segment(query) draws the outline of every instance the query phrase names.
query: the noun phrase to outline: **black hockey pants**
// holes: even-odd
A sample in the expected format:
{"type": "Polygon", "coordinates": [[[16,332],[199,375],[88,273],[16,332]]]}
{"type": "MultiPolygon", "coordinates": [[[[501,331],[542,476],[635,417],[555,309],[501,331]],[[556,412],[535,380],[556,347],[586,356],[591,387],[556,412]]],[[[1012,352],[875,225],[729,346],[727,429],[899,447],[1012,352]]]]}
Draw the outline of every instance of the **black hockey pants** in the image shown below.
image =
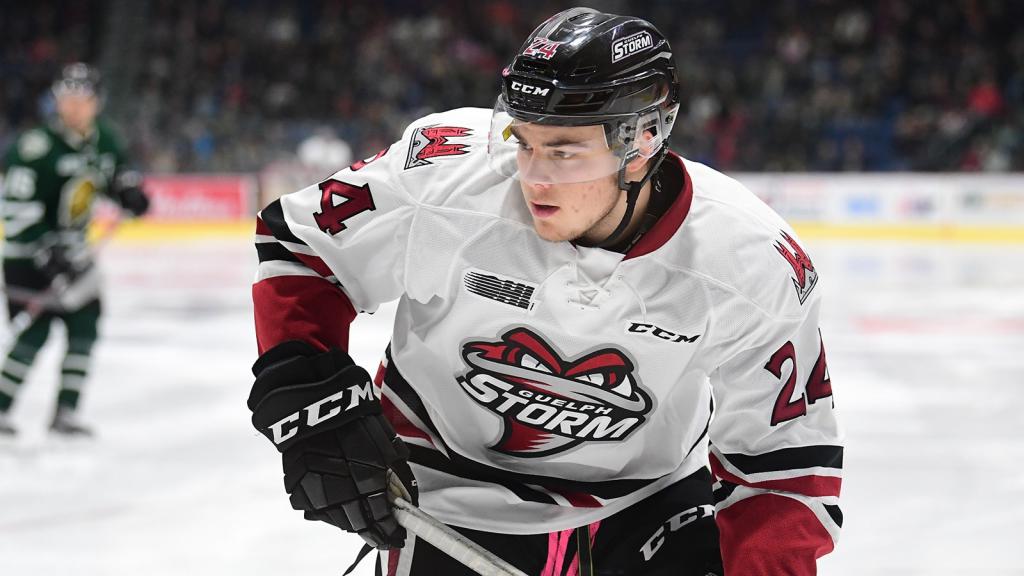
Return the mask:
{"type": "MultiPolygon", "coordinates": [[[[710,471],[703,469],[620,512],[593,524],[572,530],[537,535],[512,535],[483,532],[461,528],[455,529],[531,576],[721,576],[723,572],[713,508],[710,471]]],[[[474,576],[473,572],[426,542],[410,534],[403,549],[379,553],[377,574],[383,576],[474,576]]]]}

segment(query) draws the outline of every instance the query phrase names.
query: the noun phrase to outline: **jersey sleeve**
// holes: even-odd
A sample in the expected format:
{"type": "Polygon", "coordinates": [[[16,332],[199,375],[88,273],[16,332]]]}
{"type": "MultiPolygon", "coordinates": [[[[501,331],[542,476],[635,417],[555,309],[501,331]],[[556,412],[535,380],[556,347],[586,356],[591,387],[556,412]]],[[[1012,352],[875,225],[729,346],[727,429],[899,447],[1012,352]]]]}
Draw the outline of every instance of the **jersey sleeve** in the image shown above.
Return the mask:
{"type": "Polygon", "coordinates": [[[33,129],[21,135],[10,147],[5,155],[3,179],[0,183],[3,201],[2,212],[3,217],[4,237],[8,244],[5,254],[9,257],[17,253],[11,243],[34,241],[46,233],[48,228],[44,221],[46,214],[46,205],[40,194],[40,180],[46,178],[46,172],[42,170],[41,163],[51,148],[50,140],[43,130],[33,129]]]}
{"type": "Polygon", "coordinates": [[[811,298],[799,307],[800,314],[784,319],[762,320],[749,345],[721,365],[711,376],[716,404],[715,415],[710,431],[711,447],[710,462],[715,478],[716,520],[720,530],[723,557],[726,574],[811,576],[816,573],[816,559],[832,550],[837,540],[842,518],[838,503],[840,493],[843,447],[835,414],[824,345],[818,326],[820,299],[811,298]]]}
{"type": "Polygon", "coordinates": [[[321,182],[272,202],[258,214],[255,240],[259,265],[253,291],[256,334],[260,354],[282,342],[295,339],[308,342],[321,349],[348,348],[348,326],[359,311],[374,311],[378,305],[398,298],[404,291],[407,245],[416,204],[404,191],[396,176],[398,143],[367,161],[361,161],[321,182]]]}

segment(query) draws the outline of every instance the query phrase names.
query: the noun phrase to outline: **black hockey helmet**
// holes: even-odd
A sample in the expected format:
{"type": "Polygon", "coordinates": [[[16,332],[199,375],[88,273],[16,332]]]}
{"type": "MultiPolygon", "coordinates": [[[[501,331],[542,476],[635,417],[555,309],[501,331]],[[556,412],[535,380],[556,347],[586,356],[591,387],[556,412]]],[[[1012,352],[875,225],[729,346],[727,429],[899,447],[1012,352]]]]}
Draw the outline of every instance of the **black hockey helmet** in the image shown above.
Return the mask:
{"type": "Polygon", "coordinates": [[[76,62],[65,65],[51,87],[55,97],[59,97],[66,94],[72,94],[91,95],[102,100],[102,80],[99,71],[94,67],[82,62],[76,62]]]}
{"type": "Polygon", "coordinates": [[[622,222],[606,244],[615,240],[628,224],[640,189],[656,170],[667,151],[667,141],[679,108],[680,90],[671,49],[665,37],[650,23],[640,18],[603,13],[589,8],[573,8],[554,15],[534,30],[512,61],[502,72],[502,89],[493,112],[488,151],[492,167],[505,176],[557,183],[592,180],[618,173],[619,188],[627,191],[627,212],[622,222]],[[531,160],[527,167],[517,158],[520,148],[516,126],[521,123],[557,126],[601,126],[602,131],[592,130],[595,140],[590,145],[613,153],[593,156],[593,160],[574,164],[531,160]],[[645,176],[638,182],[625,182],[626,164],[640,156],[653,159],[645,176]]]}
{"type": "Polygon", "coordinates": [[[535,30],[503,73],[502,95],[511,113],[516,117],[530,121],[549,116],[551,122],[573,122],[571,118],[580,118],[576,123],[585,124],[600,116],[644,113],[659,108],[669,108],[679,102],[678,82],[671,50],[666,39],[652,24],[639,18],[602,13],[588,8],[573,8],[554,15],[535,30]],[[534,90],[526,89],[526,85],[534,86],[534,90]]]}

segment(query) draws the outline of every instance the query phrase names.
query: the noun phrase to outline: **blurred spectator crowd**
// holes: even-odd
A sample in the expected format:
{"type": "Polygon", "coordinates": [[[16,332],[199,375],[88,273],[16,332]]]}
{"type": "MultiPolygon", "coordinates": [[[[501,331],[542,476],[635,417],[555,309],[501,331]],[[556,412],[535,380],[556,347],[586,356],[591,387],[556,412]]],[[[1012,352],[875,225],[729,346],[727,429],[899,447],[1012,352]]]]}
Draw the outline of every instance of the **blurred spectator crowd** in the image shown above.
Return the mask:
{"type": "MultiPolygon", "coordinates": [[[[148,0],[137,46],[118,42],[117,19],[106,16],[124,4],[115,0],[0,2],[0,146],[46,112],[44,89],[60,63],[80,58],[132,71],[122,96],[107,103],[141,165],[154,171],[252,171],[296,154],[304,142],[334,141],[327,158],[370,156],[398,137],[405,124],[426,113],[462,106],[492,107],[498,89],[498,73],[536,24],[571,3],[503,0],[378,0],[371,2],[348,0],[148,0]]],[[[597,8],[647,17],[672,40],[684,91],[684,111],[676,125],[672,146],[684,155],[728,171],[1024,170],[1024,2],[1013,0],[779,0],[623,0],[592,3],[597,8]]]]}

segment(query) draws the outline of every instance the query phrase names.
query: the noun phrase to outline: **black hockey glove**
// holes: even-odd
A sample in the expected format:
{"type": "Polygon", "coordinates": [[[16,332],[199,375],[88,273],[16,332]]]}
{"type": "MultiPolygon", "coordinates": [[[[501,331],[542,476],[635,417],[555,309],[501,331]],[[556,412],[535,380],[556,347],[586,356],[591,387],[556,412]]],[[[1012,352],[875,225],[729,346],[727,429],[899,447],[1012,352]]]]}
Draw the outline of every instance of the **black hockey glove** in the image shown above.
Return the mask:
{"type": "Polygon", "coordinates": [[[88,269],[89,264],[80,264],[73,262],[69,256],[67,247],[59,244],[55,244],[35,252],[33,259],[36,268],[51,285],[57,277],[63,277],[68,283],[72,282],[88,269]]]}
{"type": "Polygon", "coordinates": [[[252,367],[256,380],[248,400],[254,426],[275,444],[282,453],[285,486],[293,508],[304,511],[305,519],[324,521],[350,532],[357,532],[368,544],[380,550],[403,547],[406,534],[394,517],[388,496],[389,474],[396,475],[411,502],[416,504],[418,496],[415,480],[407,463],[408,449],[383,416],[368,373],[352,361],[348,354],[336,349],[322,353],[305,342],[289,341],[276,346],[261,356],[252,367]]]}
{"type": "Polygon", "coordinates": [[[125,170],[116,175],[109,195],[126,210],[134,216],[139,218],[149,210],[150,202],[142,187],[142,176],[138,172],[125,170]]]}

